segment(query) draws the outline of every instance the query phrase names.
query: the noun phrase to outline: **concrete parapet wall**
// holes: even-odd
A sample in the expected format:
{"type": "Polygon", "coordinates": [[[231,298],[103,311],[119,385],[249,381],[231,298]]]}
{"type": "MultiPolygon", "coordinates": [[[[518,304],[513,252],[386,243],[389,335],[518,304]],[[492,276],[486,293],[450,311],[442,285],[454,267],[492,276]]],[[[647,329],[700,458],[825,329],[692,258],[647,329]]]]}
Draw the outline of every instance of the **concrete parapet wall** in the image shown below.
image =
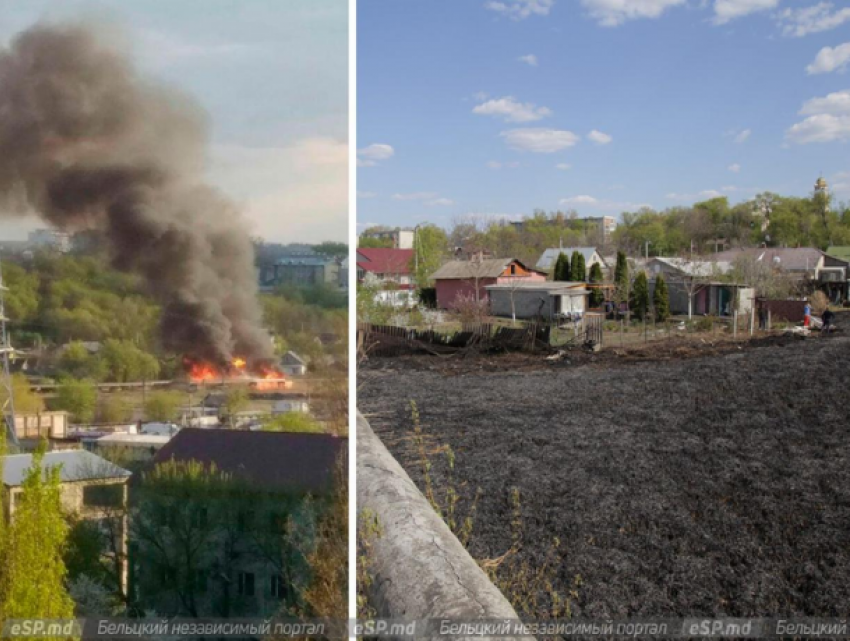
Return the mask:
{"type": "Polygon", "coordinates": [[[410,620],[443,618],[458,619],[518,619],[515,611],[434,510],[407,474],[374,433],[365,418],[358,414],[357,433],[357,504],[360,511],[366,510],[377,518],[382,533],[371,542],[369,572],[374,578],[369,598],[379,617],[410,620]]]}

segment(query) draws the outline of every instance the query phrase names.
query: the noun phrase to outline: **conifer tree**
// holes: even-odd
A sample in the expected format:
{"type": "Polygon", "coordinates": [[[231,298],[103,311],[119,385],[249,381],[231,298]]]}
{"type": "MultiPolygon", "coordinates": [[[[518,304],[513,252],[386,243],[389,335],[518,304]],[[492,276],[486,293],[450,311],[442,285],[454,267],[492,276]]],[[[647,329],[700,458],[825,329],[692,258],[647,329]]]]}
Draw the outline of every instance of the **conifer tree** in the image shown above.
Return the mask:
{"type": "Polygon", "coordinates": [[[617,252],[617,258],[614,278],[614,282],[616,287],[616,297],[619,302],[625,302],[628,298],[629,282],[628,265],[625,253],[621,252],[617,252]]]}
{"type": "Polygon", "coordinates": [[[570,281],[570,262],[568,257],[563,253],[559,253],[555,266],[553,274],[553,280],[558,281],[570,281]]]}
{"type": "Polygon", "coordinates": [[[630,307],[633,313],[640,319],[645,319],[649,306],[649,295],[647,278],[645,272],[639,271],[635,278],[631,293],[630,307]]]}
{"type": "Polygon", "coordinates": [[[655,314],[655,318],[660,321],[664,321],[670,316],[669,301],[669,292],[665,281],[662,275],[658,274],[653,295],[653,303],[655,314]]]}
{"type": "MultiPolygon", "coordinates": [[[[604,291],[600,288],[592,288],[590,291],[589,301],[590,307],[595,308],[600,306],[604,301],[604,291]]],[[[594,263],[591,267],[589,281],[592,284],[603,284],[603,276],[601,267],[599,263],[594,263]]]]}
{"type": "Polygon", "coordinates": [[[571,275],[573,280],[579,282],[586,282],[587,278],[587,272],[585,259],[583,254],[577,251],[573,255],[574,263],[571,268],[572,273],[571,275]]]}

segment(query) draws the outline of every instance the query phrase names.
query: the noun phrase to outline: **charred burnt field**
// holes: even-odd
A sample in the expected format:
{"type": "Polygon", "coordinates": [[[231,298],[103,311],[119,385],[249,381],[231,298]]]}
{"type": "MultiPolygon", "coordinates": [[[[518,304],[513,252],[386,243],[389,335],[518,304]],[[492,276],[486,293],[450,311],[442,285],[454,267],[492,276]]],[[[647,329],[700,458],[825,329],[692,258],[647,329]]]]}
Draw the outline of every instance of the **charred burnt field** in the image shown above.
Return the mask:
{"type": "Polygon", "coordinates": [[[524,525],[518,554],[532,565],[542,563],[557,536],[564,556],[556,581],[563,594],[572,588],[576,574],[582,577],[572,616],[607,617],[714,615],[745,616],[848,616],[850,596],[850,336],[790,341],[698,358],[553,367],[512,371],[509,367],[463,368],[460,374],[423,356],[425,365],[396,367],[387,359],[374,359],[359,372],[358,405],[388,448],[422,489],[423,475],[409,404],[416,401],[437,492],[446,486],[448,464],[440,450],[448,444],[455,452],[454,484],[463,496],[459,511],[467,510],[480,489],[469,550],[476,559],[494,559],[511,548],[511,488],[518,488],[524,525]]]}

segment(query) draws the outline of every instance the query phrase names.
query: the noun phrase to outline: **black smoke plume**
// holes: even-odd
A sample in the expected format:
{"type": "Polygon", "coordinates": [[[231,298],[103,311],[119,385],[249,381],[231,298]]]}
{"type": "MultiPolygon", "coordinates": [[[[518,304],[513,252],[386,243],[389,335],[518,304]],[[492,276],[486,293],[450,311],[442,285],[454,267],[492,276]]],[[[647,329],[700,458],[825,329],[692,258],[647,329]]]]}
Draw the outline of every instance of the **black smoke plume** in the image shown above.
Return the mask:
{"type": "Polygon", "coordinates": [[[242,215],[227,198],[202,180],[207,144],[206,118],[202,110],[185,95],[142,77],[121,49],[109,44],[87,25],[40,25],[20,33],[5,51],[0,49],[0,210],[4,215],[34,212],[54,226],[65,231],[96,230],[106,238],[116,268],[141,275],[163,307],[161,338],[165,348],[222,365],[236,355],[256,360],[271,357],[271,342],[261,323],[252,247],[242,215]]]}

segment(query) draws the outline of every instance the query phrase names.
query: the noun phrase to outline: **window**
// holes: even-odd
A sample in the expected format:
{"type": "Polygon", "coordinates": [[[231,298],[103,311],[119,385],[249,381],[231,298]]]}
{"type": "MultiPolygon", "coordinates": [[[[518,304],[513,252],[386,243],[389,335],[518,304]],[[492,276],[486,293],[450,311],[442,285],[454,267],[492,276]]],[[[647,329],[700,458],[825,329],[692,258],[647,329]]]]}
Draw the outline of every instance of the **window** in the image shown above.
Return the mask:
{"type": "Polygon", "coordinates": [[[516,266],[515,264],[511,264],[510,267],[510,273],[511,275],[515,275],[516,273],[516,266]]]}
{"type": "Polygon", "coordinates": [[[275,574],[270,577],[270,593],[273,598],[284,600],[287,595],[287,586],[283,576],[280,574],[275,574]]]}
{"type": "Polygon", "coordinates": [[[255,578],[253,573],[240,572],[238,576],[238,583],[237,588],[239,596],[254,596],[254,584],[255,578]]]}
{"type": "Polygon", "coordinates": [[[123,504],[123,484],[115,484],[103,485],[102,484],[83,486],[83,504],[88,507],[117,507],[123,504]]]}

